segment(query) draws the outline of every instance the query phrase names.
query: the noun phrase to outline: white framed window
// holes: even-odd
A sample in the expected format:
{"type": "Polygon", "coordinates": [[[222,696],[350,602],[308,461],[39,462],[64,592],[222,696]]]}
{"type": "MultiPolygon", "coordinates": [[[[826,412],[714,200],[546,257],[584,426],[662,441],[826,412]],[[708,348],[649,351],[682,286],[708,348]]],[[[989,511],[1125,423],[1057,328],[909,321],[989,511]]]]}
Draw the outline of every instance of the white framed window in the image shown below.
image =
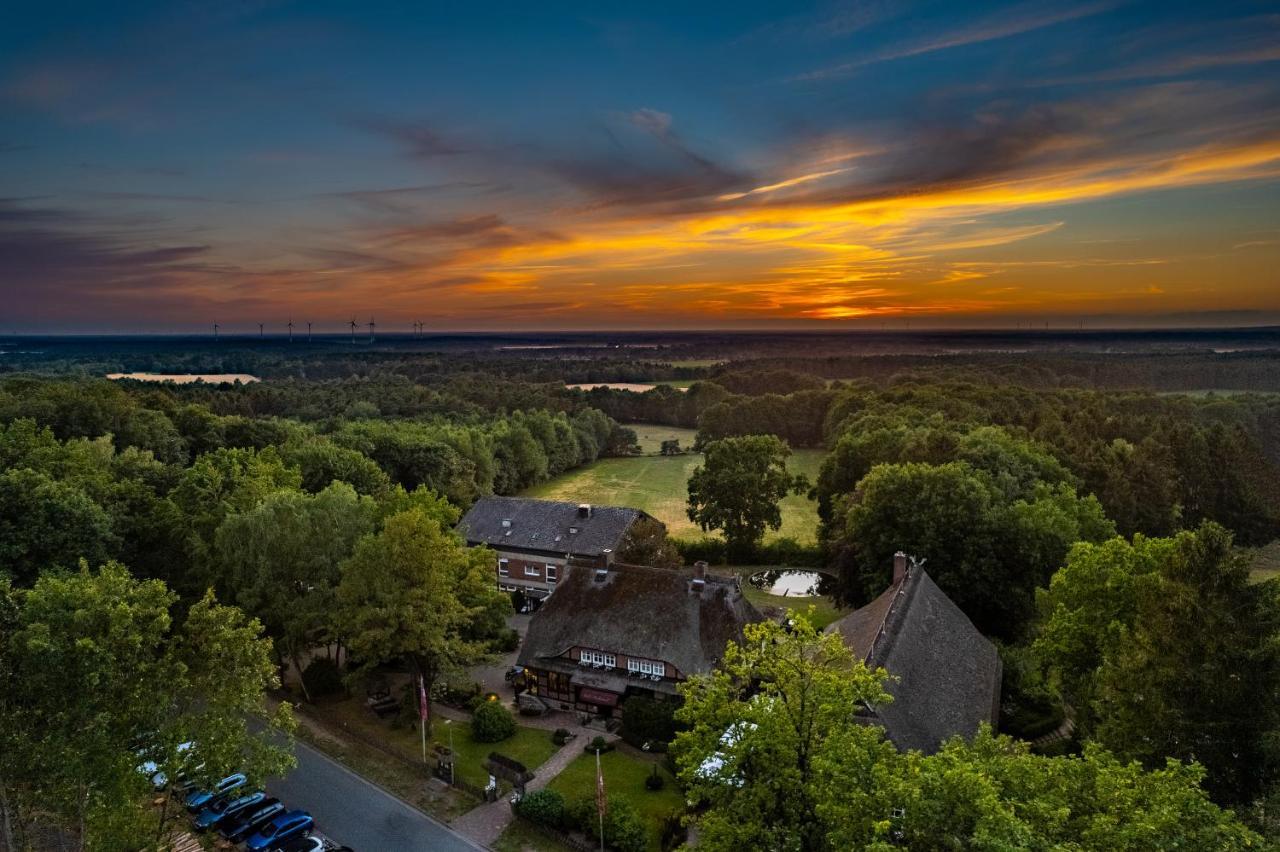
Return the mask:
{"type": "Polygon", "coordinates": [[[640,671],[641,661],[634,659],[628,659],[628,672],[635,672],[640,671]]]}
{"type": "Polygon", "coordinates": [[[612,654],[604,654],[602,662],[607,667],[611,668],[616,667],[616,656],[612,654]]]}
{"type": "Polygon", "coordinates": [[[665,664],[661,662],[653,662],[651,665],[651,674],[661,677],[665,675],[665,664]]]}
{"type": "Polygon", "coordinates": [[[547,564],[545,576],[548,582],[556,582],[558,578],[558,566],[551,564],[547,564]]]}
{"type": "Polygon", "coordinates": [[[628,671],[633,672],[637,672],[643,675],[655,675],[660,677],[665,675],[665,664],[661,662],[646,660],[628,659],[628,671]]]}
{"type": "Polygon", "coordinates": [[[504,577],[509,576],[509,563],[507,559],[499,559],[498,564],[498,575],[504,577]]]}
{"type": "Polygon", "coordinates": [[[541,577],[541,572],[537,566],[526,564],[524,568],[524,575],[527,577],[541,577]]]}
{"type": "Polygon", "coordinates": [[[611,668],[616,667],[616,655],[597,651],[582,650],[580,653],[580,659],[594,665],[601,665],[611,668]]]}

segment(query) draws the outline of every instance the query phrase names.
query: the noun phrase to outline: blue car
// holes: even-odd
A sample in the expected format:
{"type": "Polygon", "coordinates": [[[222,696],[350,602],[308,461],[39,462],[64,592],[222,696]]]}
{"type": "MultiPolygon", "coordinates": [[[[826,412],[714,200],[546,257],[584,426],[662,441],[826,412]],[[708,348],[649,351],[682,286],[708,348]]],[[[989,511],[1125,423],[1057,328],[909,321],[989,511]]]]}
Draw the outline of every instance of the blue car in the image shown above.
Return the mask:
{"type": "Polygon", "coordinates": [[[240,772],[223,778],[212,790],[196,790],[187,795],[184,803],[187,809],[193,813],[203,810],[214,798],[230,794],[247,784],[246,776],[240,772]]]}
{"type": "Polygon", "coordinates": [[[279,815],[262,827],[244,843],[247,852],[265,852],[284,840],[298,836],[310,830],[314,824],[313,818],[306,811],[294,810],[279,815]]]}
{"type": "Polygon", "coordinates": [[[229,824],[221,824],[218,831],[224,838],[233,843],[239,843],[255,833],[260,828],[284,812],[288,809],[276,798],[268,798],[250,808],[229,824]]]}
{"type": "Polygon", "coordinates": [[[215,799],[201,811],[197,815],[194,822],[195,828],[202,831],[211,828],[220,822],[223,818],[241,813],[246,809],[266,798],[265,793],[261,792],[254,792],[234,798],[228,796],[215,799]]]}

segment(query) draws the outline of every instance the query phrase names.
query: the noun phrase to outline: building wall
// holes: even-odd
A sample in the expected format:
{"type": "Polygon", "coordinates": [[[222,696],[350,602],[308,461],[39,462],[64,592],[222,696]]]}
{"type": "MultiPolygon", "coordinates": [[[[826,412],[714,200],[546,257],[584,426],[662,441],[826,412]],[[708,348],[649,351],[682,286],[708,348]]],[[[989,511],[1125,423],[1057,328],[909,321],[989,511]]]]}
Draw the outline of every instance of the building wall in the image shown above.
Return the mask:
{"type": "MultiPolygon", "coordinates": [[[[629,661],[633,659],[640,661],[659,662],[664,665],[665,670],[662,676],[664,680],[683,680],[685,676],[672,664],[668,661],[653,657],[638,656],[634,657],[604,649],[596,648],[587,648],[580,646],[573,646],[565,657],[575,665],[579,662],[583,651],[605,652],[614,655],[616,659],[614,668],[621,673],[627,673],[629,669],[629,661]]],[[[639,676],[635,680],[640,681],[639,676]]]]}

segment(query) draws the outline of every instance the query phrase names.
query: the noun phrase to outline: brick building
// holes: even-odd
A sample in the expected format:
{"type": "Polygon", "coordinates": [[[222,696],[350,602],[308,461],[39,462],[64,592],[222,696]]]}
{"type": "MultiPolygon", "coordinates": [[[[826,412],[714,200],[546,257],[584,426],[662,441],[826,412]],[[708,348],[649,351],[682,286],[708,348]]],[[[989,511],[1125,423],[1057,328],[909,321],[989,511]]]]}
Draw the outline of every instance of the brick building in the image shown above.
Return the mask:
{"type": "Polygon", "coordinates": [[[638,509],[511,497],[494,496],[479,499],[459,522],[458,529],[470,546],[485,545],[496,551],[495,578],[500,590],[521,593],[529,600],[539,602],[549,597],[563,581],[569,563],[590,567],[609,567],[632,525],[638,520],[651,517],[638,509]]]}

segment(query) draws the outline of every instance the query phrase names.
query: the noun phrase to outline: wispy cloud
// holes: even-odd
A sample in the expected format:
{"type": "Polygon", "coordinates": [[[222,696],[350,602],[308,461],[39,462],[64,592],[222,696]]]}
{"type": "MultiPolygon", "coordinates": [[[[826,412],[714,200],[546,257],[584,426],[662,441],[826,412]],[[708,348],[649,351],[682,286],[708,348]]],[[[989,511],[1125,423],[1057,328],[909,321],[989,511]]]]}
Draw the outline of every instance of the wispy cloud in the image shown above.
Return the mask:
{"type": "Polygon", "coordinates": [[[821,80],[842,77],[869,65],[914,57],[945,50],[1008,38],[1109,11],[1118,5],[1112,0],[1056,8],[1040,3],[1025,4],[1000,10],[980,20],[928,38],[903,43],[824,68],[797,75],[793,80],[802,81],[821,80]]]}

